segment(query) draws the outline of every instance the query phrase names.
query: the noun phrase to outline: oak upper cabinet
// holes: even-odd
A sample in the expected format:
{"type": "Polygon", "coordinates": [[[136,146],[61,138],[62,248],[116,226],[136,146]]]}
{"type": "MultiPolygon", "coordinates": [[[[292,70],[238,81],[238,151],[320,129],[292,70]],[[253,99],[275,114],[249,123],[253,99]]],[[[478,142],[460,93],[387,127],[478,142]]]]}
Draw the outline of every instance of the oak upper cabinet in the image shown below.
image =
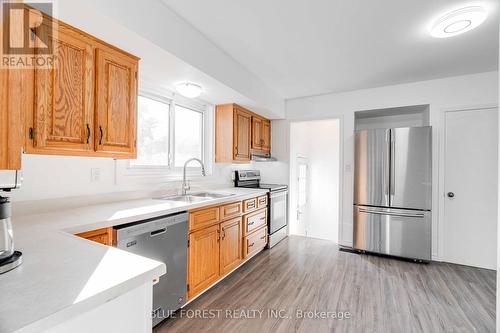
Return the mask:
{"type": "Polygon", "coordinates": [[[270,121],[266,119],[259,116],[252,116],[252,150],[260,152],[268,153],[270,150],[270,144],[271,128],[270,121]]]}
{"type": "Polygon", "coordinates": [[[249,161],[251,156],[250,157],[251,141],[251,114],[239,108],[235,110],[234,137],[234,160],[239,161],[249,161]]]}
{"type": "Polygon", "coordinates": [[[235,104],[226,104],[216,106],[216,137],[215,160],[219,163],[246,162],[250,161],[252,114],[251,112],[235,104]]]}
{"type": "Polygon", "coordinates": [[[54,59],[52,68],[36,68],[34,78],[34,106],[33,113],[28,115],[28,127],[29,143],[26,150],[28,153],[63,154],[87,153],[93,149],[94,71],[94,44],[91,38],[64,25],[58,24],[53,24],[51,20],[39,27],[37,33],[45,35],[51,31],[47,40],[51,40],[53,45],[54,59]],[[53,30],[47,27],[53,25],[53,30]]]}
{"type": "Polygon", "coordinates": [[[262,150],[263,139],[262,137],[263,129],[263,119],[259,117],[253,116],[252,119],[252,149],[262,150]]]}
{"type": "Polygon", "coordinates": [[[33,96],[26,99],[26,104],[31,105],[31,109],[26,111],[25,148],[26,153],[42,154],[88,156],[121,158],[136,158],[137,80],[137,75],[139,58],[112,46],[84,32],[44,14],[43,24],[36,28],[36,35],[47,36],[53,47],[53,65],[48,68],[39,67],[34,70],[31,79],[33,96]]]}
{"type": "Polygon", "coordinates": [[[188,282],[188,298],[190,298],[202,291],[208,287],[219,278],[219,261],[220,257],[219,244],[219,224],[193,232],[189,234],[189,249],[188,282]]]}
{"type": "Polygon", "coordinates": [[[270,152],[271,146],[271,122],[268,120],[264,120],[262,123],[262,135],[261,133],[262,139],[262,144],[261,149],[266,152],[270,152]]]}
{"type": "Polygon", "coordinates": [[[96,119],[95,132],[97,136],[95,143],[95,147],[96,151],[101,152],[121,158],[136,158],[136,125],[137,111],[136,107],[137,101],[137,59],[132,58],[124,55],[120,52],[111,48],[101,47],[96,51],[96,62],[97,66],[96,77],[96,119]]]}
{"type": "Polygon", "coordinates": [[[14,70],[1,69],[0,72],[0,170],[17,170],[21,169],[21,155],[23,147],[24,119],[24,110],[26,98],[25,94],[30,93],[30,89],[26,89],[24,85],[24,77],[26,70],[22,69],[14,70]]]}
{"type": "Polygon", "coordinates": [[[235,219],[229,220],[220,224],[220,233],[221,237],[220,246],[220,275],[224,275],[232,270],[239,265],[242,259],[242,221],[241,216],[235,219]]]}

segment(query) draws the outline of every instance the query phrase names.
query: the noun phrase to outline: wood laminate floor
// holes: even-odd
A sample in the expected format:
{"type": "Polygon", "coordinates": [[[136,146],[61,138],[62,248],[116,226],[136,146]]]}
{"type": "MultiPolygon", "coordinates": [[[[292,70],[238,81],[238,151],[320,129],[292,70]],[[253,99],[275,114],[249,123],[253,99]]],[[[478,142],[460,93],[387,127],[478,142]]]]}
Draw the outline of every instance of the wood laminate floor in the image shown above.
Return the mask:
{"type": "Polygon", "coordinates": [[[386,258],[339,251],[337,245],[331,242],[294,236],[285,240],[272,249],[264,251],[223,281],[177,313],[177,318],[167,320],[155,329],[155,333],[182,332],[408,332],[495,332],[495,303],[496,275],[494,271],[442,263],[418,264],[386,258]],[[300,318],[301,311],[312,311],[306,314],[316,318],[300,318]],[[348,319],[336,319],[331,317],[341,315],[348,316],[347,311],[350,315],[348,319]]]}

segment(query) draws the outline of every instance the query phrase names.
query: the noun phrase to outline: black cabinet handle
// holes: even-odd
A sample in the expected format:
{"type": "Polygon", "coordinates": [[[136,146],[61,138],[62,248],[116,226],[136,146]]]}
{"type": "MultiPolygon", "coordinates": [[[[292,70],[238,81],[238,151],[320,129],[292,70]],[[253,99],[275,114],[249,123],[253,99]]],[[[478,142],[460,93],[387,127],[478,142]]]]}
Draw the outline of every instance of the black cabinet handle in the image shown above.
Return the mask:
{"type": "Polygon", "coordinates": [[[91,131],[89,124],[87,122],[86,126],[87,130],[87,137],[86,141],[88,145],[90,143],[91,131]]]}
{"type": "Polygon", "coordinates": [[[100,134],[99,146],[100,145],[104,144],[103,143],[103,139],[104,135],[102,126],[99,126],[100,134]]]}
{"type": "Polygon", "coordinates": [[[448,192],[447,195],[449,198],[454,198],[455,196],[456,195],[452,192],[448,192]]]}

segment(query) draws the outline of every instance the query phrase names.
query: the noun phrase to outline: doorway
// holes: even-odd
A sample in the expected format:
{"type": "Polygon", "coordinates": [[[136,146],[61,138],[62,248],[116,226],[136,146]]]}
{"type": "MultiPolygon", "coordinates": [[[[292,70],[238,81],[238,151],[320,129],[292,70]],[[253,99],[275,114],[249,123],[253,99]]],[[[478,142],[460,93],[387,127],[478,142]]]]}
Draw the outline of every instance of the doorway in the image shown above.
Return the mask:
{"type": "Polygon", "coordinates": [[[340,207],[339,203],[340,187],[340,121],[336,119],[296,122],[290,123],[290,234],[329,240],[338,243],[340,207]]]}
{"type": "Polygon", "coordinates": [[[487,108],[483,109],[445,112],[445,143],[444,166],[444,194],[443,256],[445,261],[460,264],[491,269],[496,269],[497,225],[498,141],[498,108],[487,108]]]}

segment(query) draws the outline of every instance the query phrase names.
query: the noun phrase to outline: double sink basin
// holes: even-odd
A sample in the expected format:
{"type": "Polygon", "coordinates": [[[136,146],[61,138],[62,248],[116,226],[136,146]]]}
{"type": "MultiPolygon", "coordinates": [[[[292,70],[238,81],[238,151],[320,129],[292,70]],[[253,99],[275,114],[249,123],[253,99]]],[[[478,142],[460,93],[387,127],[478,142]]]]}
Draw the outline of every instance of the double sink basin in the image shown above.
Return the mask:
{"type": "Polygon", "coordinates": [[[201,202],[216,199],[228,197],[235,195],[236,194],[227,194],[208,192],[200,192],[196,193],[192,193],[184,195],[170,196],[158,198],[156,199],[160,200],[180,202],[190,203],[201,202]]]}

